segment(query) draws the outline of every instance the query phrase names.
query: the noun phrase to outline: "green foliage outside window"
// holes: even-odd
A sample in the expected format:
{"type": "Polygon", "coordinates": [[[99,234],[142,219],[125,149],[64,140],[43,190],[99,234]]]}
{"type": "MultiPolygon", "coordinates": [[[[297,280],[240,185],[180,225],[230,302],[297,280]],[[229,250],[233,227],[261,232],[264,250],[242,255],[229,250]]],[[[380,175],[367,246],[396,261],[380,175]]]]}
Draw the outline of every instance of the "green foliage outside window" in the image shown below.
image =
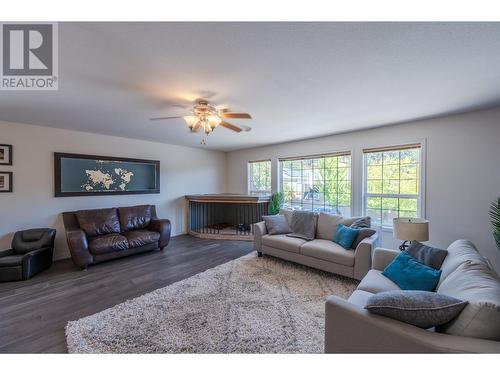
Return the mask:
{"type": "Polygon", "coordinates": [[[258,162],[250,162],[249,166],[250,170],[250,187],[249,192],[252,194],[267,194],[271,193],[271,161],[262,161],[258,162]]]}
{"type": "Polygon", "coordinates": [[[351,196],[351,159],[349,154],[342,156],[334,156],[310,158],[294,160],[284,160],[280,162],[281,180],[281,190],[284,195],[284,202],[285,206],[296,209],[300,209],[316,211],[339,212],[350,216],[351,196]]]}
{"type": "Polygon", "coordinates": [[[374,223],[386,226],[392,226],[392,219],[396,217],[417,217],[418,213],[418,204],[420,179],[419,172],[420,148],[374,152],[366,154],[366,213],[371,216],[374,223]]]}

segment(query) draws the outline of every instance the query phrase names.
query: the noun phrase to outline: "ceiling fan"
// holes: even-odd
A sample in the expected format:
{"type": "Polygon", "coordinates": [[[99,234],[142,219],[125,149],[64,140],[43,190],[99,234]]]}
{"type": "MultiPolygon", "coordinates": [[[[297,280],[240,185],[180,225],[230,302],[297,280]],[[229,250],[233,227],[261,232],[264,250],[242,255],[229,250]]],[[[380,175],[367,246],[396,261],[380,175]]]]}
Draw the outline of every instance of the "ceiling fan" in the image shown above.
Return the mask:
{"type": "MultiPolygon", "coordinates": [[[[203,130],[207,136],[210,134],[219,126],[229,129],[236,132],[250,131],[252,127],[246,126],[238,126],[227,122],[223,119],[251,119],[252,117],[247,113],[233,113],[227,108],[218,108],[212,105],[205,99],[197,99],[194,105],[190,115],[182,116],[162,117],[150,118],[151,121],[176,119],[183,118],[191,132],[195,133],[201,130],[203,130]]],[[[203,145],[206,142],[202,141],[203,145]]]]}

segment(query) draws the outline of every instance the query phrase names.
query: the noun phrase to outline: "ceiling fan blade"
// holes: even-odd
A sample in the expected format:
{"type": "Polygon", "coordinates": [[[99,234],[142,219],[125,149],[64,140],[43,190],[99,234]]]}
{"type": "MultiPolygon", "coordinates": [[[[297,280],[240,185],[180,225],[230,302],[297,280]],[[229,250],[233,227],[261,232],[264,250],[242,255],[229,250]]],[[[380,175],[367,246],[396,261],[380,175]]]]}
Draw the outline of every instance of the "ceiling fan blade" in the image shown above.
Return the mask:
{"type": "Polygon", "coordinates": [[[241,132],[242,130],[241,128],[235,125],[228,123],[224,121],[223,120],[220,124],[220,126],[221,126],[234,131],[237,132],[241,132]]]}
{"type": "Polygon", "coordinates": [[[222,113],[222,117],[227,118],[244,119],[250,119],[252,118],[250,114],[246,113],[222,113]]]}
{"type": "Polygon", "coordinates": [[[162,117],[150,118],[151,121],[161,120],[165,120],[174,119],[183,118],[183,116],[173,116],[171,117],[162,117]]]}

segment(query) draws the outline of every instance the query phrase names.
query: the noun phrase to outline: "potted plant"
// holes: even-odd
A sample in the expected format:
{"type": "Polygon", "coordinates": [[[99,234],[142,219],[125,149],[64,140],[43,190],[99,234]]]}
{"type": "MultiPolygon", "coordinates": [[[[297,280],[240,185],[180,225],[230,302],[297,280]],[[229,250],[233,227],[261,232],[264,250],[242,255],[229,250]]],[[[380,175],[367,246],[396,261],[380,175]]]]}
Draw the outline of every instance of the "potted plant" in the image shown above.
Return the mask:
{"type": "Polygon", "coordinates": [[[269,214],[272,215],[277,215],[279,212],[281,207],[282,207],[284,200],[284,194],[281,192],[276,192],[271,195],[271,197],[269,205],[269,214]]]}
{"type": "Polygon", "coordinates": [[[489,214],[491,219],[491,222],[493,226],[493,235],[495,239],[497,248],[500,250],[500,196],[499,198],[491,203],[489,214]]]}

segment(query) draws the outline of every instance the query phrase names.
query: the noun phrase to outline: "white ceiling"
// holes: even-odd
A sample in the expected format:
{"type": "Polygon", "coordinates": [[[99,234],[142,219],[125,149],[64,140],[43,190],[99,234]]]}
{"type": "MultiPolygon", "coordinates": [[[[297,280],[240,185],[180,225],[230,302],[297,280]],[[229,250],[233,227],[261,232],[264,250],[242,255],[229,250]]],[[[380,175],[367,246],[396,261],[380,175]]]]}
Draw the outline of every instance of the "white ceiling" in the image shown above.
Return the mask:
{"type": "Polygon", "coordinates": [[[19,122],[220,150],[230,150],[324,135],[493,106],[500,105],[500,23],[61,23],[59,27],[59,91],[0,91],[0,120],[19,122]],[[217,129],[204,146],[200,146],[201,134],[190,134],[181,119],[161,122],[149,122],[148,117],[185,115],[187,110],[178,106],[198,97],[208,98],[213,104],[228,105],[232,110],[252,113],[253,120],[233,120],[237,124],[253,126],[252,132],[237,134],[223,128],[217,129]]]}

